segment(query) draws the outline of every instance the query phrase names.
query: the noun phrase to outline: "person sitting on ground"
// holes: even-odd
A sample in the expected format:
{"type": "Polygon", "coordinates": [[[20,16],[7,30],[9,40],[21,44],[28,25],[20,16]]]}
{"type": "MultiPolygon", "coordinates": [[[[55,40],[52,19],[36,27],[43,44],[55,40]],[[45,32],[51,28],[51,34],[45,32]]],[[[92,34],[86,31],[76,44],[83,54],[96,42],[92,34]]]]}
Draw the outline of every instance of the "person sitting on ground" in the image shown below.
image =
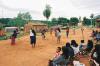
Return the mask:
{"type": "Polygon", "coordinates": [[[87,52],[91,52],[91,51],[93,48],[93,41],[92,40],[88,40],[87,46],[86,49],[87,52]]]}
{"type": "Polygon", "coordinates": [[[66,49],[64,52],[66,56],[67,60],[68,58],[72,59],[74,56],[74,51],[70,44],[70,43],[67,42],[65,47],[66,49]]]}
{"type": "Polygon", "coordinates": [[[74,52],[75,55],[79,53],[79,47],[75,40],[71,40],[71,47],[73,48],[74,52]]]}
{"type": "Polygon", "coordinates": [[[62,65],[66,65],[68,62],[67,58],[68,54],[67,56],[67,51],[65,46],[63,46],[62,49],[62,54],[58,57],[55,59],[53,59],[52,64],[52,66],[62,65]]]}
{"type": "Polygon", "coordinates": [[[53,59],[54,59],[58,58],[61,54],[61,47],[57,47],[57,49],[55,55],[53,59]]]}
{"type": "Polygon", "coordinates": [[[86,49],[86,43],[85,45],[84,40],[81,40],[80,47],[79,48],[81,52],[83,50],[86,49]]]}
{"type": "Polygon", "coordinates": [[[96,35],[96,40],[97,42],[100,41],[100,33],[99,31],[96,35]]]}
{"type": "Polygon", "coordinates": [[[76,58],[76,56],[73,61],[73,66],[85,66],[85,64],[81,63],[79,59],[80,58],[76,58]]]}
{"type": "Polygon", "coordinates": [[[61,53],[61,47],[57,47],[56,52],[53,58],[54,59],[49,60],[49,66],[53,66],[52,65],[53,60],[54,60],[60,57],[61,53]]]}
{"type": "Polygon", "coordinates": [[[85,45],[84,40],[81,40],[81,43],[79,47],[80,53],[80,54],[84,54],[86,52],[84,52],[86,48],[86,43],[85,45]]]}
{"type": "Polygon", "coordinates": [[[98,64],[100,66],[100,44],[96,44],[95,47],[95,48],[92,53],[91,56],[91,57],[95,62],[96,60],[96,64],[98,64]]]}
{"type": "Polygon", "coordinates": [[[63,66],[67,66],[65,65],[69,62],[69,58],[70,58],[74,56],[74,52],[70,45],[70,43],[66,43],[66,46],[63,46],[62,49],[62,54],[58,57],[52,61],[52,65],[55,66],[59,65],[63,66]]]}

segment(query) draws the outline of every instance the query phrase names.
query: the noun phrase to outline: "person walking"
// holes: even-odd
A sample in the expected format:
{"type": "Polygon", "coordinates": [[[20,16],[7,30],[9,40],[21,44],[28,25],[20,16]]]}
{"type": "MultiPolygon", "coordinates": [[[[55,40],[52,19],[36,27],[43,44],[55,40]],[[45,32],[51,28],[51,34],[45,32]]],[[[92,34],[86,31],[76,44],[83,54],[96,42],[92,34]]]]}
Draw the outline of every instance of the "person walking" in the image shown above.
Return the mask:
{"type": "Polygon", "coordinates": [[[35,47],[36,43],[36,33],[32,28],[30,31],[30,42],[32,46],[32,48],[35,47]]]}
{"type": "Polygon", "coordinates": [[[11,45],[15,45],[16,44],[16,40],[17,34],[16,30],[14,30],[12,35],[11,38],[11,45]]]}
{"type": "Polygon", "coordinates": [[[59,27],[56,31],[57,43],[60,43],[61,39],[61,31],[59,27]]]}
{"type": "Polygon", "coordinates": [[[41,33],[42,39],[46,39],[46,35],[44,34],[46,34],[46,30],[44,29],[40,31],[42,32],[41,33]]]}
{"type": "Polygon", "coordinates": [[[82,37],[83,41],[84,39],[84,29],[85,28],[81,27],[82,37]]]}
{"type": "Polygon", "coordinates": [[[66,31],[66,35],[68,39],[69,33],[69,27],[67,27],[66,31]]]}

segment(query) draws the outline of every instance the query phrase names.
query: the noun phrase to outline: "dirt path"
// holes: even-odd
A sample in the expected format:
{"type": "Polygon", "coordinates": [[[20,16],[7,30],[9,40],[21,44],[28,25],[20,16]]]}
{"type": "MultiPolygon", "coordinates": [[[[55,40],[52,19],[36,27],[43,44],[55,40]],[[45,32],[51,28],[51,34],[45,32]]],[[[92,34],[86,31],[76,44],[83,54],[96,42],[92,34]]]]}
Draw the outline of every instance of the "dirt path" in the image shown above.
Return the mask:
{"type": "MultiPolygon", "coordinates": [[[[56,41],[56,39],[53,34],[53,36],[50,36],[48,32],[47,37],[47,39],[46,40],[42,40],[41,36],[38,36],[37,39],[37,43],[36,48],[31,48],[30,44],[29,43],[29,37],[28,35],[21,38],[17,39],[17,44],[15,46],[11,46],[10,44],[10,40],[6,40],[0,41],[0,66],[47,66],[48,60],[54,55],[56,48],[56,47],[65,45],[66,41],[71,41],[69,40],[74,39],[79,43],[82,37],[81,32],[81,30],[79,29],[76,30],[76,35],[73,35],[72,29],[71,31],[70,29],[70,34],[69,39],[66,39],[66,35],[64,31],[62,33],[62,40],[61,44],[57,44],[56,41]]],[[[91,32],[91,30],[87,29],[84,31],[85,41],[87,41],[89,39],[91,38],[89,37],[91,32]]],[[[88,65],[87,61],[89,60],[85,59],[86,60],[82,61],[83,63],[87,64],[86,66],[88,66],[88,65]]]]}

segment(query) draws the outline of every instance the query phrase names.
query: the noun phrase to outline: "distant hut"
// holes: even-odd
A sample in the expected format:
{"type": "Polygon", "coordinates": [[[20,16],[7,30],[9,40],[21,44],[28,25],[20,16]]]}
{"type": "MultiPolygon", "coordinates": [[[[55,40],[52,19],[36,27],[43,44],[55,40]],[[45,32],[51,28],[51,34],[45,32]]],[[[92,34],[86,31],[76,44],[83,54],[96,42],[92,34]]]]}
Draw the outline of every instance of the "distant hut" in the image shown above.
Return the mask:
{"type": "Polygon", "coordinates": [[[33,21],[29,22],[26,24],[25,23],[24,30],[25,32],[29,32],[29,31],[31,28],[35,30],[36,32],[40,32],[42,28],[43,29],[48,29],[46,24],[39,22],[31,22],[33,21]]]}
{"type": "Polygon", "coordinates": [[[96,19],[96,26],[99,27],[100,27],[100,18],[98,19],[96,19]]]}
{"type": "Polygon", "coordinates": [[[5,27],[5,32],[12,32],[17,29],[19,28],[17,27],[5,27]]]}
{"type": "Polygon", "coordinates": [[[97,15],[95,18],[96,22],[96,26],[99,27],[100,27],[100,15],[97,15]]]}

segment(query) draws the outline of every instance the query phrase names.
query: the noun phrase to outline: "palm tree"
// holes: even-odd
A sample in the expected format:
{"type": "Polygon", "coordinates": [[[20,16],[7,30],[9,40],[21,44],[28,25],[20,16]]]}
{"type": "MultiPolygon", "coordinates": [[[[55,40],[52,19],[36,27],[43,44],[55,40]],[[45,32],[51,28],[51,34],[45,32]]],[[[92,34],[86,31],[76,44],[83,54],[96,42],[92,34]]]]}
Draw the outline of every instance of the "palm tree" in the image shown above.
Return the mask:
{"type": "Polygon", "coordinates": [[[46,7],[44,11],[43,12],[44,17],[47,19],[47,22],[51,14],[51,7],[48,5],[46,5],[46,7]]]}

